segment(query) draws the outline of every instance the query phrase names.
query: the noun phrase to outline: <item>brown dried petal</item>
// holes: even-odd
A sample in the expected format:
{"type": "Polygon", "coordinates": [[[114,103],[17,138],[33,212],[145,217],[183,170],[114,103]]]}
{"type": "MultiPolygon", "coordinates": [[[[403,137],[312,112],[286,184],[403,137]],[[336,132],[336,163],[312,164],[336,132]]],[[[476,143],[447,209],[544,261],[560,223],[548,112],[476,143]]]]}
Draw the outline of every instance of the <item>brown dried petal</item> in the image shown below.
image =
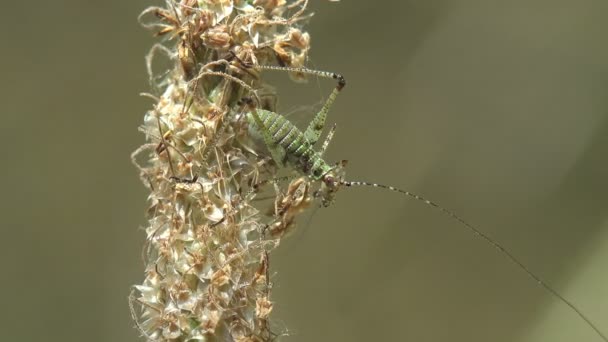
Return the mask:
{"type": "Polygon", "coordinates": [[[205,31],[202,35],[201,38],[206,47],[217,50],[227,50],[230,46],[231,42],[231,38],[226,25],[219,25],[205,31]]]}
{"type": "Polygon", "coordinates": [[[307,32],[303,32],[298,29],[290,29],[288,35],[288,39],[285,41],[295,48],[308,50],[310,47],[310,36],[307,32]]]}
{"type": "Polygon", "coordinates": [[[198,0],[199,8],[208,10],[214,13],[214,24],[221,22],[225,18],[231,14],[233,10],[233,4],[232,0],[198,0]]]}
{"type": "Polygon", "coordinates": [[[213,275],[211,279],[211,282],[214,286],[219,288],[223,286],[228,284],[230,281],[230,276],[232,272],[230,265],[226,265],[221,269],[217,270],[213,275]]]}
{"type": "Polygon", "coordinates": [[[257,7],[261,7],[265,9],[265,10],[273,15],[279,15],[284,11],[286,2],[285,0],[254,0],[253,5],[257,7]]]}
{"type": "Polygon", "coordinates": [[[198,29],[203,31],[208,29],[216,24],[215,19],[215,15],[213,11],[212,10],[204,9],[200,9],[196,12],[198,12],[198,25],[199,25],[198,29]]]}
{"type": "Polygon", "coordinates": [[[203,332],[214,333],[218,323],[221,317],[221,312],[216,309],[205,308],[202,315],[202,318],[200,327],[203,332]]]}
{"type": "Polygon", "coordinates": [[[168,322],[163,329],[162,333],[164,338],[169,339],[175,339],[181,336],[181,331],[177,323],[175,322],[168,322]]]}
{"type": "Polygon", "coordinates": [[[271,301],[266,297],[262,297],[257,299],[256,304],[256,316],[260,319],[267,319],[269,316],[273,308],[273,305],[271,301]]]}

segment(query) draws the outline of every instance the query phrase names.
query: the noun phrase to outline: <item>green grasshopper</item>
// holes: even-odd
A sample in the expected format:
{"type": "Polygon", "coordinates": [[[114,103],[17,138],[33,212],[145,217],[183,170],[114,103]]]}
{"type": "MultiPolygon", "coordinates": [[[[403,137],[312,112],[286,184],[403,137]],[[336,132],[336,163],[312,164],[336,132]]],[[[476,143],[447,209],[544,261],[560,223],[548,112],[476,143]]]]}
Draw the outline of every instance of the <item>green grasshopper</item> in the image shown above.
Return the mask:
{"type": "Polygon", "coordinates": [[[336,79],[338,83],[321,109],[315,116],[304,132],[299,129],[284,116],[270,111],[256,108],[251,99],[246,99],[250,111],[246,115],[250,125],[254,126],[261,135],[275,163],[282,168],[289,165],[315,181],[322,181],[324,188],[322,192],[317,193],[316,197],[321,197],[324,206],[329,206],[333,201],[333,195],[341,185],[346,185],[343,180],[343,168],[345,161],[332,165],[324,161],[323,156],[335,132],[335,124],[328,135],[320,151],[315,151],[314,146],[320,137],[329,111],[338,94],[344,87],[346,83],[344,77],[338,74],[315,70],[274,67],[266,66],[261,69],[284,70],[312,74],[317,76],[336,79]]]}
{"type": "Polygon", "coordinates": [[[467,228],[475,235],[484,240],[495,248],[548,292],[571,309],[597,333],[602,340],[608,342],[608,338],[571,302],[558,293],[547,283],[534,273],[508,250],[484,233],[467,222],[459,216],[436,203],[416,194],[387,185],[357,181],[348,181],[344,179],[346,160],[331,164],[325,161],[323,156],[335,132],[335,124],[330,130],[320,150],[316,151],[314,147],[320,137],[325,124],[328,113],[337,96],[346,84],[344,77],[336,73],[307,69],[267,66],[254,66],[258,69],[276,70],[309,74],[325,78],[337,79],[337,84],[321,109],[314,117],[304,132],[299,129],[285,117],[275,112],[256,108],[251,98],[246,101],[249,111],[245,114],[250,125],[254,127],[261,136],[275,163],[281,167],[291,166],[297,171],[307,176],[312,180],[321,182],[321,189],[315,193],[315,198],[320,196],[323,206],[328,206],[332,203],[336,192],[343,186],[349,187],[356,186],[367,186],[381,188],[406,195],[435,208],[459,222],[467,228]]]}

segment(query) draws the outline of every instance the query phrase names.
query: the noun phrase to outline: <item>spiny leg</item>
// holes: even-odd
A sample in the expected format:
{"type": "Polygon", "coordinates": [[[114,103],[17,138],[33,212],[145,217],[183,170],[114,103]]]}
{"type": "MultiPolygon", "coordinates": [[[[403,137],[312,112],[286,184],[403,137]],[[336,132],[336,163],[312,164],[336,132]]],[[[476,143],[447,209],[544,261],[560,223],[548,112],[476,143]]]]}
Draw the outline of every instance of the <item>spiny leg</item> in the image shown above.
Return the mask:
{"type": "Polygon", "coordinates": [[[336,128],[336,124],[334,124],[330,130],[319,152],[320,156],[323,156],[333,137],[335,133],[336,128]]]}
{"type": "Polygon", "coordinates": [[[339,74],[330,72],[301,68],[278,67],[274,66],[255,66],[255,68],[265,70],[287,71],[304,73],[321,77],[336,79],[338,83],[328,98],[320,111],[315,116],[305,131],[304,135],[307,141],[311,144],[315,144],[318,140],[324,127],[327,115],[339,92],[343,89],[346,84],[346,82],[343,76],[339,74]]]}
{"type": "Polygon", "coordinates": [[[315,116],[309,125],[304,133],[305,137],[311,144],[315,144],[319,138],[324,127],[327,115],[330,109],[338,94],[342,89],[345,85],[345,80],[341,75],[333,73],[332,78],[338,79],[338,83],[332,92],[329,96],[322,108],[315,116]]]}

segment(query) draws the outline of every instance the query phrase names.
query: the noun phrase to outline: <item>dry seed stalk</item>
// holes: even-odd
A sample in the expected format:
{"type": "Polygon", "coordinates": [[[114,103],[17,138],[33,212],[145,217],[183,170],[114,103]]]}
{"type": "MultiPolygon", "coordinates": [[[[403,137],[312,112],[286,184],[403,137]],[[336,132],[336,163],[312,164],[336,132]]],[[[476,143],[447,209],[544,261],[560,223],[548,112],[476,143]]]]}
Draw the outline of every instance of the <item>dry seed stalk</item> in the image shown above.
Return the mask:
{"type": "MultiPolygon", "coordinates": [[[[309,35],[298,28],[310,15],[305,12],[307,1],[263,0],[167,0],[165,7],[150,7],[139,16],[143,25],[166,39],[165,43],[154,45],[146,59],[152,87],[160,93],[148,95],[157,102],[147,114],[140,130],[146,134],[147,142],[131,156],[144,184],[150,189],[146,246],[143,253],[147,276],[142,285],[136,286],[130,297],[131,311],[140,332],[148,341],[270,341],[278,335],[270,330],[269,317],[272,310],[268,252],[278,245],[283,234],[294,221],[295,216],[310,203],[309,182],[304,179],[294,180],[285,191],[277,191],[271,218],[265,218],[252,203],[259,185],[276,178],[275,169],[249,136],[246,120],[239,116],[241,98],[252,95],[250,89],[265,89],[264,84],[252,65],[303,66],[309,50],[309,35]],[[162,52],[169,57],[174,66],[164,74],[154,76],[152,64],[157,52],[162,52]]],[[[272,102],[260,99],[258,105],[271,111],[272,102]]]]}

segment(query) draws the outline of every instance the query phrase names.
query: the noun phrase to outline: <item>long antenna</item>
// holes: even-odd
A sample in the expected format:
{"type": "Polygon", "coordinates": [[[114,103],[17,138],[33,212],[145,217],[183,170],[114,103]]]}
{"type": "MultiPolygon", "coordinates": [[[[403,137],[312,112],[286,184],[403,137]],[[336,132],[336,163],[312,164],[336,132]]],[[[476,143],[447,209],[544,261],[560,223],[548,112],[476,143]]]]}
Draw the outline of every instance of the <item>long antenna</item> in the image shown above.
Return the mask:
{"type": "Polygon", "coordinates": [[[459,216],[436,203],[416,194],[390,186],[380,184],[358,181],[340,181],[341,184],[348,187],[357,186],[368,186],[386,189],[391,191],[398,192],[422,202],[435,208],[459,222],[466,227],[475,235],[484,240],[495,248],[528,275],[533,280],[557,299],[565,304],[571,309],[599,335],[603,341],[608,342],[608,338],[600,331],[588,317],[571,302],[556,291],[546,282],[544,281],[527,267],[507,249],[481,231],[470,224],[459,216]]]}

